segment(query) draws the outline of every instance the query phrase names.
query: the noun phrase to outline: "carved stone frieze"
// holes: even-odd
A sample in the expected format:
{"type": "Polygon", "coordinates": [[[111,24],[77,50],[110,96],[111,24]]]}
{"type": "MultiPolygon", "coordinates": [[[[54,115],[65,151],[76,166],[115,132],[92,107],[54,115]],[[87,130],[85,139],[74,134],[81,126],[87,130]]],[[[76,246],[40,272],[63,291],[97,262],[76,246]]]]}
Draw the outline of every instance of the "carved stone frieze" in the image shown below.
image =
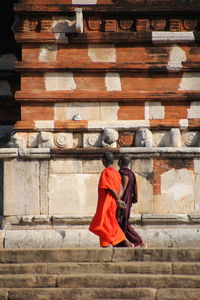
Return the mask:
{"type": "Polygon", "coordinates": [[[116,147],[116,141],[118,140],[119,136],[118,132],[116,130],[108,128],[106,128],[103,133],[102,138],[102,146],[105,147],[116,147]]]}
{"type": "Polygon", "coordinates": [[[181,31],[181,20],[179,19],[170,19],[170,31],[174,32],[181,31]]]}
{"type": "Polygon", "coordinates": [[[198,24],[198,22],[196,18],[192,19],[185,19],[183,22],[184,28],[187,30],[192,30],[196,29],[196,28],[198,24]]]}
{"type": "Polygon", "coordinates": [[[105,28],[105,32],[116,32],[117,30],[117,23],[115,19],[106,19],[105,22],[105,26],[104,24],[105,28]]]}
{"type": "Polygon", "coordinates": [[[129,147],[133,146],[134,142],[134,133],[130,133],[129,132],[125,133],[121,133],[119,136],[118,142],[121,147],[129,147]]]}
{"type": "Polygon", "coordinates": [[[69,148],[73,147],[73,143],[72,134],[70,133],[59,133],[55,135],[54,140],[55,145],[59,148],[69,148]]]}
{"type": "Polygon", "coordinates": [[[38,148],[53,148],[54,146],[53,140],[53,136],[52,133],[48,132],[40,132],[38,138],[38,148]]]}
{"type": "Polygon", "coordinates": [[[134,22],[132,19],[121,19],[123,20],[119,20],[119,27],[123,30],[131,30],[132,27],[134,22]]]}
{"type": "Polygon", "coordinates": [[[141,128],[143,129],[139,129],[136,134],[135,139],[135,146],[138,147],[152,147],[152,132],[147,128],[141,128]]]}
{"type": "Polygon", "coordinates": [[[98,16],[90,16],[87,20],[87,26],[89,30],[94,31],[100,31],[102,23],[102,21],[100,17],[98,16]]]}
{"type": "Polygon", "coordinates": [[[20,18],[22,19],[20,19],[16,22],[14,30],[15,30],[15,32],[19,33],[23,33],[30,32],[30,23],[28,19],[20,18]]]}
{"type": "Polygon", "coordinates": [[[151,25],[152,29],[158,31],[165,30],[167,23],[167,21],[165,19],[161,18],[158,18],[151,20],[151,25]]]}
{"type": "Polygon", "coordinates": [[[199,146],[199,141],[200,137],[199,133],[195,132],[187,132],[183,134],[182,139],[183,137],[183,143],[186,145],[184,146],[192,147],[199,146]]]}
{"type": "Polygon", "coordinates": [[[90,147],[88,148],[95,147],[102,147],[102,134],[98,133],[86,133],[84,134],[83,145],[85,147],[90,147]]]}
{"type": "Polygon", "coordinates": [[[42,19],[41,22],[41,32],[52,32],[52,19],[48,18],[50,19],[42,19]]]}

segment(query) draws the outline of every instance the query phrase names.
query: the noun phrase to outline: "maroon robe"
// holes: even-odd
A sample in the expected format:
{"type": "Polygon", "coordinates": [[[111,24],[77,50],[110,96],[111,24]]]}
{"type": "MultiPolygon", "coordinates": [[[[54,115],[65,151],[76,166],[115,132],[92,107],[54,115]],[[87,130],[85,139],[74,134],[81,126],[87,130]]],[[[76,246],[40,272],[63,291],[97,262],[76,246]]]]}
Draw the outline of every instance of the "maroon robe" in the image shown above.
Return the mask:
{"type": "Polygon", "coordinates": [[[137,185],[135,176],[133,172],[128,168],[122,168],[118,171],[120,172],[121,176],[127,176],[129,179],[126,189],[123,194],[122,199],[126,204],[126,209],[119,209],[118,214],[118,221],[121,228],[125,234],[127,239],[136,246],[141,245],[142,243],[142,239],[129,223],[130,213],[132,205],[132,203],[137,203],[137,185]]]}

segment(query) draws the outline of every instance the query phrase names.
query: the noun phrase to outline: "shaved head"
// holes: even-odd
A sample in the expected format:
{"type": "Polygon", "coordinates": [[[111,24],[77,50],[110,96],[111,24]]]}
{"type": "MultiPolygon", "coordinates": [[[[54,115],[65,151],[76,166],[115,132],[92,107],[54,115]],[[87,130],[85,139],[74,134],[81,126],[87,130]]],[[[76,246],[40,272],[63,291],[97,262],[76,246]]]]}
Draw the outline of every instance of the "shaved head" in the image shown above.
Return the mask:
{"type": "Polygon", "coordinates": [[[112,165],[114,160],[114,156],[112,152],[108,151],[106,151],[103,155],[103,160],[106,166],[111,165],[112,165]]]}
{"type": "Polygon", "coordinates": [[[124,154],[122,155],[121,155],[119,159],[119,163],[120,167],[129,167],[127,166],[131,163],[131,159],[129,155],[128,154],[124,154]]]}

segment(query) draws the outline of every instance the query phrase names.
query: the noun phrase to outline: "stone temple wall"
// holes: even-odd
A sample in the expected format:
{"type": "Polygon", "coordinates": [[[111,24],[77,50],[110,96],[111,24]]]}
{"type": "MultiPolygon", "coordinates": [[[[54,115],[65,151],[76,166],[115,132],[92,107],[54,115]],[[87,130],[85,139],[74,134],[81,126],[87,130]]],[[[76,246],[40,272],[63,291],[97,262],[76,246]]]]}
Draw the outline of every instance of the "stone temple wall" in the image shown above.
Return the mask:
{"type": "Polygon", "coordinates": [[[0,85],[0,95],[7,107],[0,125],[0,206],[1,218],[0,247],[47,247],[98,246],[98,239],[87,230],[96,208],[98,179],[102,169],[101,158],[104,151],[109,149],[115,153],[115,165],[120,154],[127,153],[132,157],[132,168],[136,174],[139,192],[139,203],[133,206],[131,222],[151,246],[177,247],[182,246],[200,246],[199,232],[200,214],[200,80],[200,22],[197,14],[200,10],[200,1],[166,0],[162,1],[146,0],[133,1],[95,0],[60,0],[56,1],[52,0],[20,0],[10,2],[11,23],[7,26],[13,30],[13,50],[7,50],[6,72],[1,66],[5,61],[4,53],[0,57],[0,75],[4,78],[0,85]]]}

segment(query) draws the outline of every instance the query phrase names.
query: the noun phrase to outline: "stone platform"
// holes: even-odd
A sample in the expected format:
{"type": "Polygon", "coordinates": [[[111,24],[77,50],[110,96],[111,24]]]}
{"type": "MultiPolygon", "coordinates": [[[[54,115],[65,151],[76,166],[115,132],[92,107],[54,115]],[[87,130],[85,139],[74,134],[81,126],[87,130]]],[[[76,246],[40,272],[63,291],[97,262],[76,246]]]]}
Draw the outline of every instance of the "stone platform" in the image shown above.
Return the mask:
{"type": "Polygon", "coordinates": [[[199,300],[200,296],[200,278],[199,274],[200,268],[200,249],[185,248],[175,249],[129,249],[125,248],[117,249],[110,249],[74,248],[72,249],[29,249],[23,250],[9,249],[0,251],[0,299],[5,300],[55,300],[72,299],[76,300],[81,299],[123,299],[146,300],[199,300]]]}

